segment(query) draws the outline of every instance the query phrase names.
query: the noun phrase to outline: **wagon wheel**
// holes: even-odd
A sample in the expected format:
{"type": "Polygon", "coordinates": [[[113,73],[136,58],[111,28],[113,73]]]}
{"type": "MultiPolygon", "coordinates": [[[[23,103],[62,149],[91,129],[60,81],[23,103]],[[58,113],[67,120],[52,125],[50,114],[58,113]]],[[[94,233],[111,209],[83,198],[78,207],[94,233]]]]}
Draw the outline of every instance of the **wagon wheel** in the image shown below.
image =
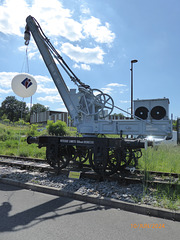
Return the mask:
{"type": "Polygon", "coordinates": [[[92,169],[99,175],[103,176],[105,175],[105,171],[107,164],[107,163],[104,158],[104,162],[103,160],[99,158],[97,159],[94,153],[95,152],[90,152],[89,157],[89,162],[92,169]]]}
{"type": "Polygon", "coordinates": [[[119,154],[118,154],[116,149],[109,149],[108,161],[106,169],[106,172],[108,172],[108,175],[111,175],[117,172],[119,168],[120,164],[120,158],[119,154]]]}
{"type": "Polygon", "coordinates": [[[125,169],[127,167],[136,167],[138,163],[138,159],[142,156],[142,152],[141,149],[130,149],[126,148],[128,149],[124,149],[122,155],[122,160],[121,167],[120,165],[121,170],[125,169]]]}
{"type": "Polygon", "coordinates": [[[68,148],[65,146],[60,148],[60,149],[54,144],[50,144],[52,145],[47,146],[46,151],[46,157],[47,161],[51,167],[52,167],[58,172],[62,169],[66,167],[68,165],[70,160],[70,156],[68,152],[68,148]]]}
{"type": "Polygon", "coordinates": [[[142,157],[142,153],[141,149],[137,149],[133,150],[134,149],[129,150],[128,148],[129,154],[128,160],[127,164],[132,166],[135,167],[138,165],[138,159],[142,157]]]}
{"type": "Polygon", "coordinates": [[[77,145],[75,156],[76,154],[76,158],[75,159],[79,166],[81,166],[88,160],[89,156],[89,149],[88,149],[85,147],[78,147],[77,145]]]}
{"type": "Polygon", "coordinates": [[[89,155],[89,161],[92,168],[96,173],[102,176],[109,176],[117,172],[119,168],[120,162],[117,152],[115,149],[109,149],[106,157],[98,157],[98,155],[91,151],[89,155]]]}

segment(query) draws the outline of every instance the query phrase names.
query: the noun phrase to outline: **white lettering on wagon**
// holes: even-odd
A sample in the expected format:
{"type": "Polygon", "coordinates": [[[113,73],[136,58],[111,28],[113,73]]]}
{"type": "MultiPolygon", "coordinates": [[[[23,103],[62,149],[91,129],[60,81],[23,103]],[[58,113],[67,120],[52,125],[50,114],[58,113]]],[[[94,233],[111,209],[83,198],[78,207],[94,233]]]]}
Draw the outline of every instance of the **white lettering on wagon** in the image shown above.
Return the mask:
{"type": "Polygon", "coordinates": [[[63,143],[69,143],[73,144],[71,143],[85,144],[94,144],[94,141],[82,140],[73,140],[69,139],[71,140],[65,139],[60,139],[60,142],[63,143]]]}

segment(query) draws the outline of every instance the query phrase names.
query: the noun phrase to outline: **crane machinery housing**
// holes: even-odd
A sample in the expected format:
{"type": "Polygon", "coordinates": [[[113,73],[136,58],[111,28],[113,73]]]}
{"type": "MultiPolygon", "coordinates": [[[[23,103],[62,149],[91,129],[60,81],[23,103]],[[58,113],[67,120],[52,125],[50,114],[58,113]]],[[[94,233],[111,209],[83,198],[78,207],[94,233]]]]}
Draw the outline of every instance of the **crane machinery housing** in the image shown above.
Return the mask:
{"type": "Polygon", "coordinates": [[[130,139],[122,136],[132,135],[136,136],[141,135],[146,136],[151,135],[166,136],[170,138],[172,133],[172,124],[169,118],[169,101],[167,98],[156,101],[153,100],[145,101],[146,106],[140,106],[138,100],[136,103],[135,115],[128,119],[121,119],[113,120],[109,117],[115,107],[112,97],[98,89],[94,89],[82,82],[74,73],[51,43],[44,33],[36,19],[29,15],[26,20],[26,24],[24,36],[25,44],[28,45],[30,40],[30,34],[32,35],[49,72],[68,111],[73,123],[81,137],[44,136],[34,137],[29,136],[27,140],[28,144],[37,143],[39,148],[46,147],[46,157],[49,164],[58,171],[67,166],[71,160],[82,164],[88,160],[93,170],[99,174],[104,175],[110,175],[127,167],[133,168],[138,164],[138,160],[142,155],[141,149],[145,147],[146,141],[134,138],[130,139]],[[56,59],[76,86],[76,88],[69,90],[56,64],[56,59]],[[106,137],[98,137],[102,134],[115,134],[120,136],[116,138],[106,137]],[[157,106],[152,104],[157,103],[157,106]]]}

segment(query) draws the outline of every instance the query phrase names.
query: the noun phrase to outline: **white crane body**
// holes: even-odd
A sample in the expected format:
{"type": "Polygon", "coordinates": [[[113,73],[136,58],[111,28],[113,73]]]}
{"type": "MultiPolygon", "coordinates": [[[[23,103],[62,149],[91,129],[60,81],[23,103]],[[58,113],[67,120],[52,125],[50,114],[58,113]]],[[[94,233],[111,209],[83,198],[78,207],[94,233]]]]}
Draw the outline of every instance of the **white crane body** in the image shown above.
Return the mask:
{"type": "MultiPolygon", "coordinates": [[[[114,134],[137,135],[156,135],[167,136],[172,133],[170,120],[167,117],[157,121],[153,119],[149,120],[141,120],[135,117],[132,119],[125,119],[113,120],[109,119],[110,114],[114,107],[114,103],[112,99],[108,94],[104,94],[101,90],[95,90],[80,84],[78,86],[78,92],[76,92],[76,89],[68,89],[60,72],[55,62],[54,57],[61,62],[62,58],[57,51],[53,52],[49,45],[50,41],[45,37],[43,35],[39,25],[35,19],[31,16],[28,16],[26,22],[27,20],[26,33],[30,31],[34,39],[44,61],[56,86],[63,101],[72,119],[74,124],[77,128],[78,132],[84,134],[88,135],[97,134],[114,134]],[[104,113],[108,111],[108,113],[104,113]]],[[[73,81],[76,81],[76,77],[75,79],[72,75],[73,81]]]]}
{"type": "MultiPolygon", "coordinates": [[[[32,16],[28,16],[26,20],[26,26],[24,38],[27,41],[24,43],[28,46],[31,33],[53,80],[63,101],[78,132],[82,134],[83,138],[59,137],[50,137],[28,138],[28,143],[36,142],[40,147],[47,146],[47,160],[53,167],[62,168],[68,164],[69,159],[88,159],[92,167],[96,172],[105,174],[106,173],[111,174],[117,171],[123,162],[126,167],[130,162],[134,161],[134,165],[137,165],[138,154],[145,145],[142,140],[130,139],[121,138],[126,135],[156,135],[164,137],[166,136],[170,138],[172,134],[172,123],[168,116],[169,112],[169,105],[167,104],[165,108],[158,106],[154,106],[152,110],[145,107],[138,107],[135,115],[128,119],[112,119],[111,114],[114,109],[114,102],[111,96],[98,89],[93,89],[81,82],[68,66],[58,52],[53,46],[47,37],[46,37],[37,21],[32,16]],[[56,64],[56,59],[77,87],[69,90],[56,64]],[[98,134],[115,134],[121,137],[116,139],[108,138],[98,138],[98,134]]],[[[167,102],[167,99],[162,99],[162,103],[167,102]]]]}

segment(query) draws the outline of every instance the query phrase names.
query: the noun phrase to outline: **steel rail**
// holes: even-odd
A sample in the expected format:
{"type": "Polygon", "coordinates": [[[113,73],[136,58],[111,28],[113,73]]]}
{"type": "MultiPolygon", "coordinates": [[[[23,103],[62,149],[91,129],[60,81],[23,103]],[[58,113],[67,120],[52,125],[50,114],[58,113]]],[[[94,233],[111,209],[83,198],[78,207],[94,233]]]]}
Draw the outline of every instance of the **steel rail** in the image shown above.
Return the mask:
{"type": "MultiPolygon", "coordinates": [[[[61,170],[60,173],[68,175],[70,171],[77,171],[81,172],[81,177],[86,178],[94,179],[95,180],[102,180],[115,181],[127,183],[136,183],[157,184],[163,184],[168,185],[166,184],[175,185],[180,185],[179,181],[180,177],[180,174],[176,173],[167,173],[151,171],[137,170],[132,174],[127,171],[123,172],[119,174],[117,173],[111,176],[101,176],[94,172],[89,166],[90,165],[83,166],[83,168],[79,168],[78,166],[73,163],[66,167],[67,168],[61,170]],[[165,176],[169,177],[164,180],[161,178],[162,179],[156,178],[159,176],[165,176]]],[[[14,156],[0,155],[0,164],[3,165],[18,167],[23,169],[32,170],[36,169],[40,171],[47,171],[56,173],[57,172],[53,169],[55,168],[50,167],[48,163],[46,163],[46,160],[35,158],[31,158],[14,156]]]]}

